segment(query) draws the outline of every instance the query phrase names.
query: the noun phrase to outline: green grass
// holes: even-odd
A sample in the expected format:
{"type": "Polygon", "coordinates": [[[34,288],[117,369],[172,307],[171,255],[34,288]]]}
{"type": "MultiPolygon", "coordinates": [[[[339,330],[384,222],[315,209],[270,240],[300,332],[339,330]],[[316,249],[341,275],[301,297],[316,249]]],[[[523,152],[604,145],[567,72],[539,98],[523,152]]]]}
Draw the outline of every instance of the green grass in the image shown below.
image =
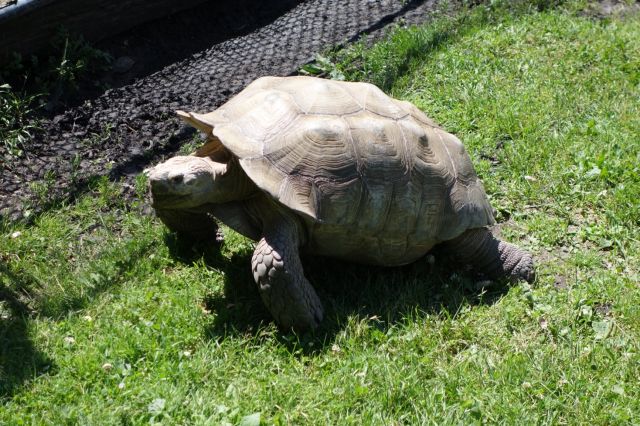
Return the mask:
{"type": "Polygon", "coordinates": [[[402,29],[369,50],[360,45],[338,54],[337,68],[349,78],[375,81],[395,96],[410,100],[463,140],[500,216],[502,235],[535,253],[539,272],[536,284],[480,288],[464,274],[449,274],[441,266],[431,275],[425,262],[389,270],[367,268],[326,260],[304,264],[325,305],[328,316],[318,333],[301,336],[281,333],[270,323],[254,289],[249,268],[252,243],[231,232],[221,249],[204,245],[189,247],[165,232],[160,224],[119,199],[119,185],[100,180],[79,202],[43,214],[31,225],[4,225],[0,234],[0,424],[138,424],[142,423],[187,424],[257,423],[258,415],[264,424],[381,424],[506,423],[635,424],[640,416],[640,299],[638,242],[640,178],[640,16],[617,20],[597,20],[579,15],[572,9],[512,13],[499,9],[482,9],[423,28],[402,29]]]}

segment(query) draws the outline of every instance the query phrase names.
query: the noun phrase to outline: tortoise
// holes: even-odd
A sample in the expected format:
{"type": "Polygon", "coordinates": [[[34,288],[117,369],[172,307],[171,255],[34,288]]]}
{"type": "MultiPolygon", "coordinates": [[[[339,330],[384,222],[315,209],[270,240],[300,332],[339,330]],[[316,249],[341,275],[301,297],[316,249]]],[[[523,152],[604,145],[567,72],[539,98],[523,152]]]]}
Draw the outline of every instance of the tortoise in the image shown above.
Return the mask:
{"type": "Polygon", "coordinates": [[[215,111],[205,114],[177,112],[181,118],[207,135],[209,141],[192,155],[174,157],[148,171],[153,208],[168,228],[197,238],[211,236],[216,232],[215,218],[246,237],[258,241],[250,265],[263,302],[280,326],[300,330],[315,329],[323,318],[323,308],[317,294],[304,275],[299,252],[375,265],[394,266],[417,261],[439,243],[453,258],[492,278],[534,280],[534,269],[531,255],[510,243],[497,239],[488,227],[495,223],[493,210],[462,143],[409,102],[393,99],[372,84],[328,80],[304,76],[259,78],[215,111]]]}

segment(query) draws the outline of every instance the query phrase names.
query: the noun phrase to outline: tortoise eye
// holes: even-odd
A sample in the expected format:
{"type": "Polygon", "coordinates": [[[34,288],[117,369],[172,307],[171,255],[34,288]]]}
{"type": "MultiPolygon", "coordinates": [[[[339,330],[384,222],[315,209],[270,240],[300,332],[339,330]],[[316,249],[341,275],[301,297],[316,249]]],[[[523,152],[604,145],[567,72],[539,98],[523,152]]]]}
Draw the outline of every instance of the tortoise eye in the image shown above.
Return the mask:
{"type": "Polygon", "coordinates": [[[175,175],[170,178],[170,181],[175,184],[182,183],[183,181],[183,175],[181,174],[177,174],[179,175],[175,175]]]}

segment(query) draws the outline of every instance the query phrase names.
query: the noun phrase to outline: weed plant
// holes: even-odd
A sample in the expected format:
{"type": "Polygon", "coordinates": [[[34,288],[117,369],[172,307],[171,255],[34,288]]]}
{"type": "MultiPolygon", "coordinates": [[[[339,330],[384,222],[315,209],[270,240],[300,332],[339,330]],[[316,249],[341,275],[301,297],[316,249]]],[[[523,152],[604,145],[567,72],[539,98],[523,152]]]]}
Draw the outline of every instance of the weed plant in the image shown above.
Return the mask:
{"type": "Polygon", "coordinates": [[[30,95],[20,94],[13,90],[9,84],[0,85],[0,156],[5,156],[8,158],[21,156],[25,147],[31,137],[33,132],[37,129],[37,124],[30,120],[30,116],[33,112],[33,106],[38,96],[34,95],[30,95]]]}

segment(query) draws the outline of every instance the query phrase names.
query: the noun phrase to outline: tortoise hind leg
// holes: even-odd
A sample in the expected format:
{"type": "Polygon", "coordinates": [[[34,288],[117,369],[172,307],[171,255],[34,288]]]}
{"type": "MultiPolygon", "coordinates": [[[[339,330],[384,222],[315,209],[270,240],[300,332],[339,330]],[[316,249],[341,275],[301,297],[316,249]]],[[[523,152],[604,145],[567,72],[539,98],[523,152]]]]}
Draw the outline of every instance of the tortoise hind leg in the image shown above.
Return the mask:
{"type": "Polygon", "coordinates": [[[507,278],[511,280],[523,279],[528,282],[533,282],[535,275],[533,260],[529,253],[510,243],[497,239],[488,228],[477,228],[468,230],[457,238],[443,243],[444,249],[449,253],[453,255],[455,259],[461,263],[469,264],[477,271],[483,273],[492,278],[507,278]]]}
{"type": "Polygon", "coordinates": [[[262,299],[266,306],[280,326],[284,328],[292,328],[298,331],[303,331],[316,328],[323,319],[323,307],[315,291],[304,275],[298,251],[299,239],[297,228],[286,221],[282,221],[265,229],[265,235],[257,245],[252,260],[252,271],[262,299]]]}

